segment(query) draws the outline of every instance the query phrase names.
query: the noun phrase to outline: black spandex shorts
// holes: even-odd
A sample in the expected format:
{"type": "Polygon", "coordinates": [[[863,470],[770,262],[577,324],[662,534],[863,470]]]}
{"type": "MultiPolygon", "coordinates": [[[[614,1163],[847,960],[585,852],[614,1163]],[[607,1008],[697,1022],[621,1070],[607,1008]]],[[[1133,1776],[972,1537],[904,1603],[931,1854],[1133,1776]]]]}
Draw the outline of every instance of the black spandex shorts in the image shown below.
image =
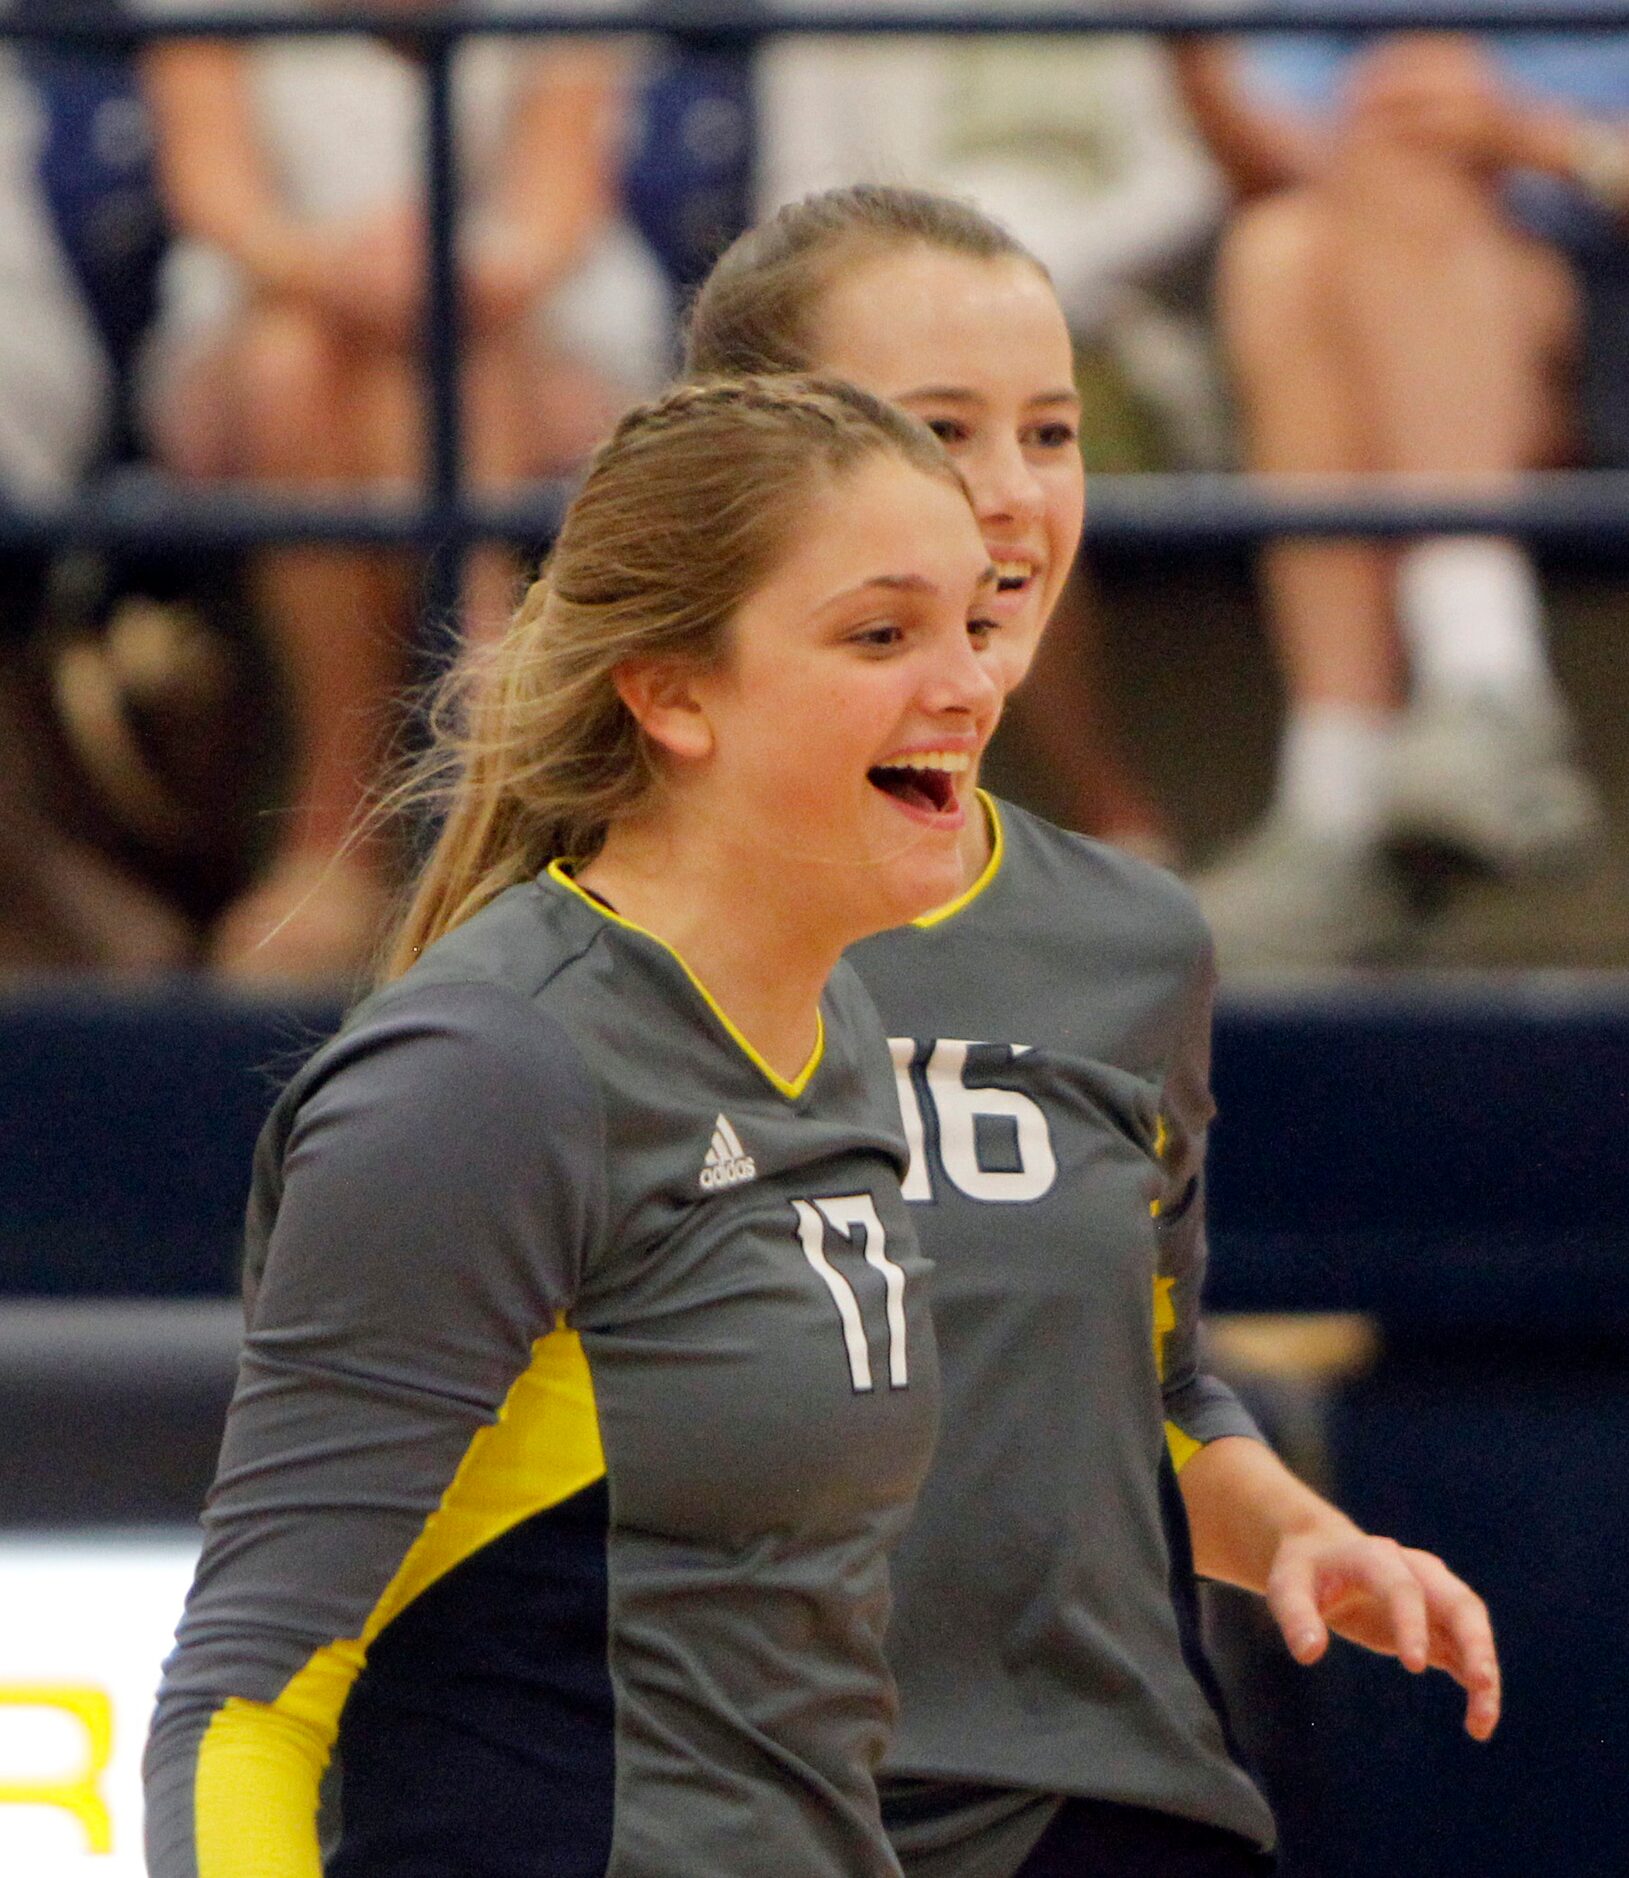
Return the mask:
{"type": "Polygon", "coordinates": [[[1074,1798],[1065,1802],[1018,1872],[1017,1878],[1270,1878],[1277,1861],[1244,1838],[1225,1830],[1145,1808],[1074,1798]]]}

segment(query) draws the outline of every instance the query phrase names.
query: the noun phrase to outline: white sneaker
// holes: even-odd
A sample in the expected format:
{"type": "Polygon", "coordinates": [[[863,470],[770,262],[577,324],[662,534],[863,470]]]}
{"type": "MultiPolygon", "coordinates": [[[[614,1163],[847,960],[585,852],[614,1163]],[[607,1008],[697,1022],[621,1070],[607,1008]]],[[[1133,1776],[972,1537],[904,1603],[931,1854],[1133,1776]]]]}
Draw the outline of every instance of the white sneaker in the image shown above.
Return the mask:
{"type": "Polygon", "coordinates": [[[1416,923],[1401,886],[1376,845],[1322,835],[1277,812],[1219,862],[1190,882],[1214,935],[1219,968],[1225,976],[1295,972],[1379,962],[1398,953],[1416,923]]]}
{"type": "Polygon", "coordinates": [[[1517,702],[1486,693],[1419,701],[1400,718],[1389,762],[1386,821],[1389,838],[1400,845],[1440,849],[1501,874],[1560,867],[1584,858],[1603,834],[1604,820],[1597,790],[1575,763],[1571,726],[1562,708],[1543,695],[1517,702]]]}

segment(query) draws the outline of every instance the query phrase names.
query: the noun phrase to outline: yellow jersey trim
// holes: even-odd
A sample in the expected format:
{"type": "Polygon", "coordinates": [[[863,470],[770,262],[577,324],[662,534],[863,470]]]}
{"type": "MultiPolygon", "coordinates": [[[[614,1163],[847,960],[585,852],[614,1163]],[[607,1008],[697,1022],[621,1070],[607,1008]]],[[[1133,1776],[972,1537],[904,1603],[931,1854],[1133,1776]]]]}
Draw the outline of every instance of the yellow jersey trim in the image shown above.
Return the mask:
{"type": "Polygon", "coordinates": [[[647,939],[667,952],[677,963],[702,1000],[735,1045],[780,1094],[792,1100],[803,1094],[824,1055],[825,1041],[823,1013],[816,1007],[816,1035],[812,1053],[796,1077],[789,1080],[778,1073],[749,1041],[676,948],[641,925],[619,913],[583,888],[568,871],[569,863],[557,859],[548,863],[547,876],[573,893],[600,916],[647,939]]]}
{"type": "Polygon", "coordinates": [[[980,788],[976,794],[985,814],[991,837],[991,853],[984,867],[974,881],[955,899],[918,917],[911,924],[920,929],[931,928],[959,914],[985,891],[997,876],[1003,863],[1005,842],[1003,827],[995,799],[980,788]]]}
{"type": "Polygon", "coordinates": [[[1167,1420],[1164,1425],[1166,1440],[1175,1471],[1179,1474],[1188,1462],[1204,1445],[1187,1434],[1173,1422],[1167,1420]]]}
{"type": "Polygon", "coordinates": [[[559,1324],[533,1344],[531,1360],[512,1385],[494,1422],[475,1433],[446,1491],[355,1637],[339,1639],[318,1649],[271,1704],[230,1697],[215,1713],[200,1745],[193,1787],[197,1878],[322,1878],[316,1828],[320,1783],[338,1734],[341,1712],[373,1642],[393,1619],[441,1577],[519,1523],[563,1502],[606,1475],[590,1370],[578,1334],[559,1324]]]}
{"type": "Polygon", "coordinates": [[[1157,1372],[1160,1382],[1164,1381],[1166,1365],[1166,1348],[1169,1337],[1177,1327],[1176,1311],[1172,1295],[1176,1281],[1173,1276],[1156,1275],[1153,1281],[1153,1344],[1157,1372]]]}
{"type": "MultiPolygon", "coordinates": [[[[1160,1381],[1164,1380],[1168,1339],[1177,1326],[1176,1313],[1172,1295],[1176,1282],[1173,1276],[1158,1275],[1153,1280],[1153,1335],[1156,1366],[1160,1381]]],[[[1165,1439],[1175,1470],[1178,1474],[1203,1444],[1190,1436],[1173,1421],[1166,1419],[1164,1423],[1165,1439]]]]}

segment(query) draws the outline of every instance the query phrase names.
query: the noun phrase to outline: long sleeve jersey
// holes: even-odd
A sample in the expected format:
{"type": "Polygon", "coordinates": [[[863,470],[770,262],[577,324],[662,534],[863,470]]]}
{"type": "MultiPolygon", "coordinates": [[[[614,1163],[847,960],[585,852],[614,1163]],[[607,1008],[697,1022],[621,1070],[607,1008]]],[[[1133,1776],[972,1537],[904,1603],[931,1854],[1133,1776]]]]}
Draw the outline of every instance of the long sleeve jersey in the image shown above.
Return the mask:
{"type": "Polygon", "coordinates": [[[1274,1834],[1266,1803],[1230,1754],[1194,1629],[1186,1528],[1173,1470],[1220,1435],[1256,1435],[1250,1416],[1198,1358],[1199,1309],[1206,1254],[1203,1192],[1213,974],[1208,936],[1191,895],[1170,875],[986,798],[996,844],[985,874],[958,903],[850,952],[890,1031],[912,1160],[904,1187],[933,1276],[945,1408],[937,1457],[894,1565],[896,1612],[887,1647],[901,1687],[901,1725],[886,1764],[885,1803],[907,1871],[925,1878],[1006,1878],[1047,1823],[1047,1801],[1072,1794],[1143,1805],[1218,1825],[1268,1845],[1274,1834]]]}
{"type": "Polygon", "coordinates": [[[894,1871],[872,1778],[894,1710],[885,1659],[886,1558],[928,1460],[936,1417],[936,1365],[914,1237],[898,1188],[904,1156],[882,1031],[852,972],[840,966],[822,1000],[822,1041],[800,1077],[788,1082],[758,1059],[673,951],[594,902],[560,869],[502,896],[361,1010],[294,1078],[257,1149],[247,1244],[247,1342],[205,1522],[205,1548],[160,1693],[146,1760],[152,1878],[562,1878],[883,1878],[894,1871]]]}

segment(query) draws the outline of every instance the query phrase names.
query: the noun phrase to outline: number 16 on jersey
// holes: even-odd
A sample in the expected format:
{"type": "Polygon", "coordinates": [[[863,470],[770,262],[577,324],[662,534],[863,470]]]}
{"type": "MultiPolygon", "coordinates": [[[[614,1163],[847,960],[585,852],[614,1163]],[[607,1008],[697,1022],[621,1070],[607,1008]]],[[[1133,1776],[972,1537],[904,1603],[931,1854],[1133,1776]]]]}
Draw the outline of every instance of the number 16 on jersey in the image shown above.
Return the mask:
{"type": "MultiPolygon", "coordinates": [[[[997,1204],[1031,1203],[1049,1193],[1057,1178],[1057,1163],[1046,1115],[1032,1098],[1016,1089],[983,1082],[968,1086],[969,1052],[1003,1050],[1010,1065],[1029,1052],[1030,1045],[989,1046],[956,1039],[940,1039],[928,1044],[923,1074],[924,1095],[934,1121],[939,1170],[968,1199],[997,1204]],[[1014,1166],[986,1167],[979,1153],[979,1123],[1008,1136],[1014,1166]]],[[[919,1049],[913,1038],[889,1039],[899,1103],[911,1159],[902,1191],[907,1202],[926,1202],[935,1198],[924,1110],[911,1072],[919,1049]]]]}

